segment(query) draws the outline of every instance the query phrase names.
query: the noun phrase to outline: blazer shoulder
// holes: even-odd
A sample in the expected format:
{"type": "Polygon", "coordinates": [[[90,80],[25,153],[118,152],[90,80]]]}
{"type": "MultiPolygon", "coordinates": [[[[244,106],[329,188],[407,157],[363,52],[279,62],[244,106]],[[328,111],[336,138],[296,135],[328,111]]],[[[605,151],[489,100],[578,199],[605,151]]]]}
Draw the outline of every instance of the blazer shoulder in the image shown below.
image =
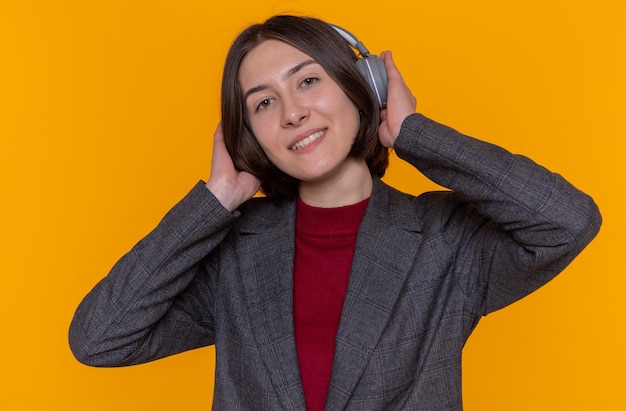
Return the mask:
{"type": "Polygon", "coordinates": [[[282,223],[295,223],[295,200],[287,200],[277,201],[264,197],[253,197],[241,205],[237,210],[239,217],[237,224],[241,233],[253,233],[262,232],[273,228],[282,223]]]}
{"type": "Polygon", "coordinates": [[[421,231],[425,225],[430,225],[440,219],[446,220],[453,211],[468,203],[462,197],[452,191],[443,189],[438,191],[426,191],[417,195],[409,194],[387,184],[376,178],[369,208],[370,217],[384,221],[400,227],[421,231]]]}

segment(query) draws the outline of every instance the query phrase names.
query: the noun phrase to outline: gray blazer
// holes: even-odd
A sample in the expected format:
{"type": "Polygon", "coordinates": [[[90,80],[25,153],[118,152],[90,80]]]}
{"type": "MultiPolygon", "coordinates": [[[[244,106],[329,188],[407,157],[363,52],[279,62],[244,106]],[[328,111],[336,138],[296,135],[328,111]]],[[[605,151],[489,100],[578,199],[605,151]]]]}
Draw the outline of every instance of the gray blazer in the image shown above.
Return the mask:
{"type": "MultiPolygon", "coordinates": [[[[326,410],[462,410],[461,357],[463,345],[482,316],[507,305],[532,292],[563,270],[597,233],[601,219],[594,201],[560,177],[525,158],[464,135],[415,113],[405,121],[395,149],[399,156],[451,191],[431,192],[415,197],[398,192],[377,179],[360,229],[337,338],[332,374],[327,400],[326,410]]],[[[250,199],[236,213],[227,213],[201,182],[172,209],[149,235],[142,239],[80,303],[70,329],[70,345],[79,361],[96,366],[117,366],[141,363],[210,344],[217,346],[213,409],[234,410],[305,410],[294,339],[292,308],[292,279],[294,248],[295,201],[276,204],[263,198],[250,199]]]]}

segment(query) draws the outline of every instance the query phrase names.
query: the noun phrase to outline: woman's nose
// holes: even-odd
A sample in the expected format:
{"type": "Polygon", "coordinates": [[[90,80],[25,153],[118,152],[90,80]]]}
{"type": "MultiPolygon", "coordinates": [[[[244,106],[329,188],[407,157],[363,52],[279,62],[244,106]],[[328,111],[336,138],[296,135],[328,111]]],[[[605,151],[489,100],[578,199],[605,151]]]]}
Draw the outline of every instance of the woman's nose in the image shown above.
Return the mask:
{"type": "Polygon", "coordinates": [[[298,125],[302,123],[309,115],[309,111],[307,107],[303,103],[292,97],[288,97],[283,99],[283,126],[289,126],[298,125]]]}

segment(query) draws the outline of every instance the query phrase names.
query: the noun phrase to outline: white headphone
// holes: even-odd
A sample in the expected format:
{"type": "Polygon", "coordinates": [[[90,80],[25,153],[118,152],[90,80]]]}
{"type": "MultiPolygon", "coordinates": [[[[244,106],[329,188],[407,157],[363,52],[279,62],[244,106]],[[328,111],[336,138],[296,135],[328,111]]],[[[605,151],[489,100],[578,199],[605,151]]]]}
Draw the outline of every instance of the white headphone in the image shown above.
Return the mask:
{"type": "Polygon", "coordinates": [[[359,58],[356,63],[358,69],[365,78],[373,91],[376,97],[378,105],[382,108],[386,106],[387,98],[387,90],[388,80],[386,71],[383,60],[374,55],[370,54],[364,44],[348,31],[336,25],[330,24],[330,26],[338,32],[348,43],[351,46],[359,52],[359,58]]]}

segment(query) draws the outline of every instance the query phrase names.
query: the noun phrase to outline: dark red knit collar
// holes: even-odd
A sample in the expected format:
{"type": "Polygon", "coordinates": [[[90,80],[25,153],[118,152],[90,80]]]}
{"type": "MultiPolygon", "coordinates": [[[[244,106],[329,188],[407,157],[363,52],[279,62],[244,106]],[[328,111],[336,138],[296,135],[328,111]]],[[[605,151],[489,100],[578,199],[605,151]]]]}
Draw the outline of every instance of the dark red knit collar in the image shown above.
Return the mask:
{"type": "Polygon", "coordinates": [[[345,206],[330,208],[317,207],[308,205],[298,197],[297,202],[296,229],[301,232],[312,235],[338,235],[355,234],[358,230],[360,224],[368,204],[369,197],[357,203],[345,206]]]}

